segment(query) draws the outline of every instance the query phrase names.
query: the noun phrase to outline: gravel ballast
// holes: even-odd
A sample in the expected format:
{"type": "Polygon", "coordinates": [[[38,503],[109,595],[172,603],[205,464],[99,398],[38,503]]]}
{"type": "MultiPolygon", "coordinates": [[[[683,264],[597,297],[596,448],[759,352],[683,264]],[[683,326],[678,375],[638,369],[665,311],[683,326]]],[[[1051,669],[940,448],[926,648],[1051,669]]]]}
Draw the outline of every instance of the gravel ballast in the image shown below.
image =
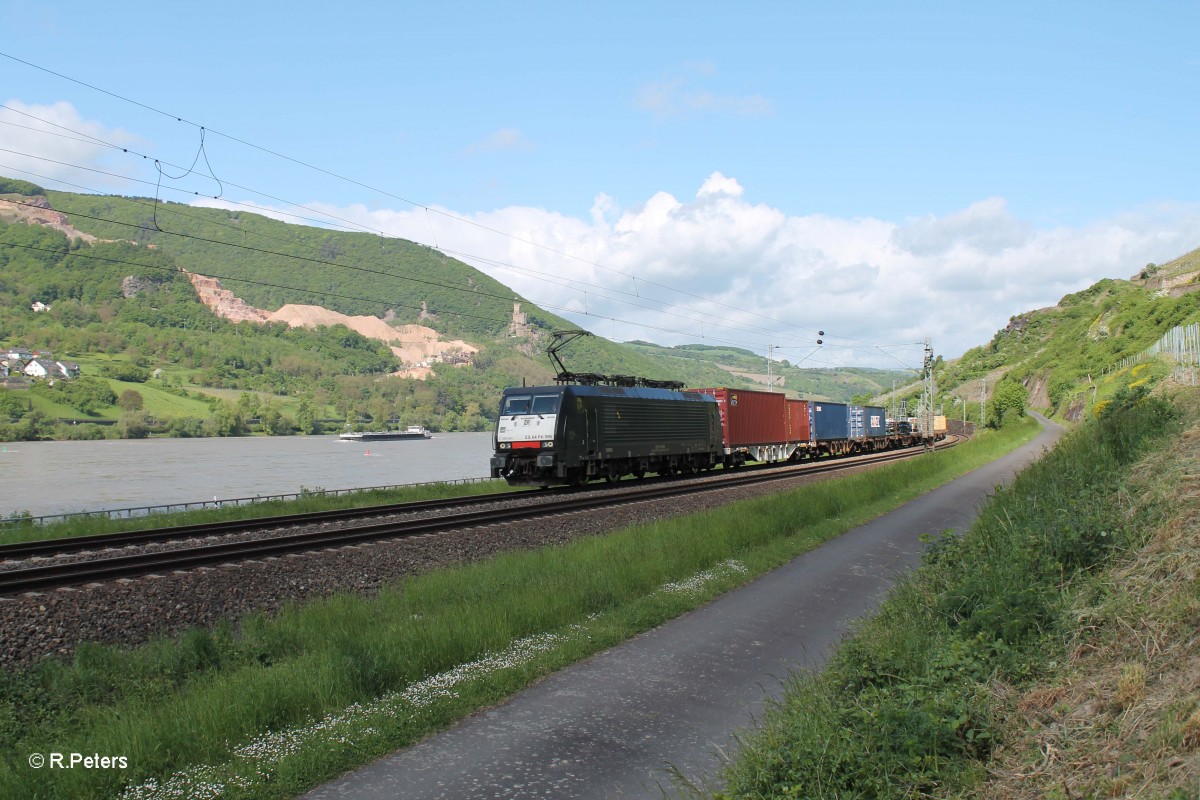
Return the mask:
{"type": "MultiPolygon", "coordinates": [[[[801,475],[788,479],[661,500],[632,503],[595,511],[555,515],[410,538],[320,550],[307,553],[23,595],[0,599],[0,669],[20,669],[48,656],[68,657],[80,641],[131,646],[198,627],[209,628],[224,620],[235,622],[253,612],[273,613],[290,604],[347,591],[371,594],[390,581],[441,568],[485,559],[505,551],[553,546],[649,521],[691,514],[743,499],[769,494],[825,479],[827,475],[801,475]]],[[[864,465],[839,472],[839,476],[872,468],[864,465]]],[[[522,503],[520,494],[511,502],[522,503]]]]}

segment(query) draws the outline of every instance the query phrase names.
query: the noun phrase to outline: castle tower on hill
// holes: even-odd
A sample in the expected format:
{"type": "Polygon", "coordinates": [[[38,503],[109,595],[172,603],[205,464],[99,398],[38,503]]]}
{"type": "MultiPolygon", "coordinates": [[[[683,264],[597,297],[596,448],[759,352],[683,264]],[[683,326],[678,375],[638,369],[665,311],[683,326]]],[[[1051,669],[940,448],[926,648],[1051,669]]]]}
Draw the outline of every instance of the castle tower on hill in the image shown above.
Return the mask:
{"type": "Polygon", "coordinates": [[[509,336],[519,336],[525,334],[528,323],[528,318],[526,313],[521,311],[519,302],[514,302],[514,307],[508,333],[509,336]]]}

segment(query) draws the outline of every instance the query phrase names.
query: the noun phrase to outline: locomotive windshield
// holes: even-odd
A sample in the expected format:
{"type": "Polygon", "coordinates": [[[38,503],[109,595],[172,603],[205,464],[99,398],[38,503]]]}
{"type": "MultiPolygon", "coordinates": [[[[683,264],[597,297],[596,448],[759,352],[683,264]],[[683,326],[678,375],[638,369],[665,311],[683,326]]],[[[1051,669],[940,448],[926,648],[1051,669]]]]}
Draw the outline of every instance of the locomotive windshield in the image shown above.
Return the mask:
{"type": "Polygon", "coordinates": [[[540,395],[534,397],[532,407],[531,413],[539,415],[549,415],[557,413],[558,403],[559,399],[558,395],[540,395]]]}
{"type": "Polygon", "coordinates": [[[506,398],[502,412],[502,414],[506,416],[528,414],[532,397],[528,395],[516,395],[506,398]]]}
{"type": "Polygon", "coordinates": [[[506,398],[502,412],[503,416],[526,415],[530,414],[537,415],[552,415],[557,413],[559,396],[555,395],[513,395],[506,398]]]}

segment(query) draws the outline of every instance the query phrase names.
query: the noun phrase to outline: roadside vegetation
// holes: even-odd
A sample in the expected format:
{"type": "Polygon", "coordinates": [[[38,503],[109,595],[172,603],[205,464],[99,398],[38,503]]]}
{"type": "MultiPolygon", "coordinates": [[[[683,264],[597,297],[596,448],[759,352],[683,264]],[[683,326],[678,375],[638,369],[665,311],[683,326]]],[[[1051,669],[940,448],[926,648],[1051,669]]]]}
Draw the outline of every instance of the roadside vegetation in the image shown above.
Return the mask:
{"type": "Polygon", "coordinates": [[[687,611],[1031,439],[1039,427],[1028,419],[953,449],[693,516],[651,523],[555,548],[511,553],[487,561],[407,578],[371,597],[347,595],[313,601],[270,617],[259,616],[132,649],[84,644],[70,661],[49,660],[24,671],[0,675],[0,780],[13,797],[94,798],[117,796],[128,785],[127,798],[208,797],[288,797],[345,770],[417,740],[480,707],[494,703],[545,673],[568,665],[687,611]],[[44,752],[51,743],[56,750],[127,756],[126,769],[35,771],[25,761],[30,752],[44,752]]]}
{"type": "Polygon", "coordinates": [[[1175,531],[1176,551],[1159,546],[1156,558],[1136,555],[1168,516],[1171,474],[1135,466],[1146,457],[1163,467],[1167,437],[1196,422],[1195,402],[1184,415],[1162,398],[1128,390],[1113,397],[1097,418],[1064,438],[1053,451],[992,498],[969,533],[935,540],[921,567],[897,586],[876,615],[860,624],[820,673],[795,676],[784,698],[769,710],[760,729],[748,733],[717,798],[785,798],[1048,797],[1057,798],[1129,796],[1150,772],[1156,797],[1193,798],[1200,775],[1200,700],[1194,683],[1176,688],[1159,708],[1134,703],[1164,674],[1157,671],[1166,651],[1173,653],[1175,670],[1195,667],[1198,608],[1196,543],[1175,531]],[[1087,651],[1100,647],[1111,651],[1111,662],[1082,692],[1062,670],[1088,660],[1087,651]],[[1171,583],[1181,594],[1166,597],[1162,581],[1186,555],[1190,565],[1171,583]],[[1154,601],[1172,622],[1138,615],[1154,601]],[[1138,760],[1151,752],[1157,759],[1147,770],[1138,760]],[[1008,776],[997,788],[989,788],[988,776],[1008,776]],[[1129,580],[1137,562],[1149,573],[1129,580]],[[1131,730],[1128,740],[1117,743],[1117,730],[1131,730]],[[1124,564],[1123,573],[1105,574],[1112,564],[1124,564]]]}

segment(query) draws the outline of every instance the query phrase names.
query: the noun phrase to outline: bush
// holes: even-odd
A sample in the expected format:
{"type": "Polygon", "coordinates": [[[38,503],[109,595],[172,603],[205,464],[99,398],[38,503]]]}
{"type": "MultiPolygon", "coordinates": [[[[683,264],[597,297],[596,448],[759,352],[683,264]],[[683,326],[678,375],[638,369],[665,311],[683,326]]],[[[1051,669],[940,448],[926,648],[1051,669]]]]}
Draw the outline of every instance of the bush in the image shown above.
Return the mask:
{"type": "Polygon", "coordinates": [[[126,362],[118,362],[105,365],[101,370],[101,376],[125,382],[146,383],[151,376],[151,372],[135,364],[126,362]]]}

